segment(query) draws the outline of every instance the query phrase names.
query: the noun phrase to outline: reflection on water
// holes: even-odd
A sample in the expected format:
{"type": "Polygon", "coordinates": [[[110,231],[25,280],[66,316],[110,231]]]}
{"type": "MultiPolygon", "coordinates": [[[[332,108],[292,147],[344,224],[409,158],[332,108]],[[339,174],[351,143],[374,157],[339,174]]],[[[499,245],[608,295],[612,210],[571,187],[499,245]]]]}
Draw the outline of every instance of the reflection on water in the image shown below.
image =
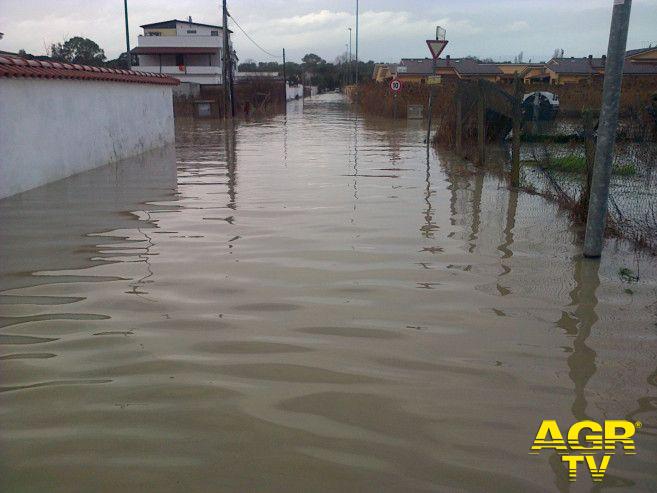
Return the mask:
{"type": "MultiPolygon", "coordinates": [[[[632,260],[621,243],[613,244],[601,264],[580,260],[576,234],[551,204],[537,197],[508,191],[504,183],[449,155],[426,153],[421,124],[358,117],[335,95],[290,104],[288,114],[256,122],[178,122],[176,148],[102,168],[0,202],[0,303],[0,490],[5,491],[247,491],[390,491],[438,490],[501,491],[570,490],[559,457],[527,455],[539,421],[550,417],[567,424],[580,419],[630,418],[643,421],[636,457],[614,457],[606,485],[633,491],[653,491],[657,485],[657,415],[654,259],[639,258],[643,282],[626,291],[616,272],[632,260]]],[[[585,478],[576,487],[592,488],[585,478]]]]}

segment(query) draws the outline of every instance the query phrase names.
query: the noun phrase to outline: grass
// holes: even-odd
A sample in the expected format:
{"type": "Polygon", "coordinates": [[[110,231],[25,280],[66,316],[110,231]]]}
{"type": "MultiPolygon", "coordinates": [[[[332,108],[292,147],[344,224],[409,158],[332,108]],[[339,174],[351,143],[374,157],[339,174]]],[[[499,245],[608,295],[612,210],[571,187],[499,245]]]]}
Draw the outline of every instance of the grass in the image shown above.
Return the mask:
{"type": "MultiPolygon", "coordinates": [[[[551,157],[547,163],[540,163],[548,169],[568,173],[586,173],[586,160],[584,156],[570,154],[562,157],[551,157]]],[[[612,173],[619,176],[630,176],[635,175],[637,171],[635,165],[630,163],[627,163],[614,166],[612,173]]],[[[526,164],[533,165],[539,164],[539,162],[531,160],[526,162],[526,164]]]]}
{"type": "Polygon", "coordinates": [[[630,269],[626,267],[619,268],[618,274],[621,280],[629,284],[638,282],[640,277],[630,269]]]}
{"type": "Polygon", "coordinates": [[[562,135],[545,135],[527,134],[523,133],[521,136],[521,141],[528,143],[571,143],[571,142],[583,140],[581,137],[575,134],[569,135],[570,134],[562,135]]]}

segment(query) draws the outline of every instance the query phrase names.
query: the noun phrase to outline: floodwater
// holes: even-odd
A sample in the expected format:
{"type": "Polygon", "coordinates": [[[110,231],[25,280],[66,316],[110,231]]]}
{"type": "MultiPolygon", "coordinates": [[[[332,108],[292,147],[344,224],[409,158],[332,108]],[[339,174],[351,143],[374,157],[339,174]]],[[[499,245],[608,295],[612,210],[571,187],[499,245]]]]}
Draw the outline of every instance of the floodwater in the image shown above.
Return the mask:
{"type": "Polygon", "coordinates": [[[351,112],[338,94],[290,104],[287,116],[229,126],[213,121],[178,122],[176,148],[156,151],[136,159],[97,169],[0,202],[0,490],[4,492],[139,491],[598,491],[581,465],[576,483],[568,483],[566,468],[556,454],[529,455],[529,449],[542,419],[557,419],[564,429],[577,420],[629,419],[643,424],[636,437],[637,455],[613,455],[602,490],[657,491],[657,266],[654,258],[630,253],[625,243],[609,243],[602,263],[581,260],[579,238],[564,215],[538,196],[509,192],[503,181],[448,155],[425,154],[422,124],[365,119],[351,112]],[[623,267],[640,276],[638,281],[618,275],[623,267]]]}

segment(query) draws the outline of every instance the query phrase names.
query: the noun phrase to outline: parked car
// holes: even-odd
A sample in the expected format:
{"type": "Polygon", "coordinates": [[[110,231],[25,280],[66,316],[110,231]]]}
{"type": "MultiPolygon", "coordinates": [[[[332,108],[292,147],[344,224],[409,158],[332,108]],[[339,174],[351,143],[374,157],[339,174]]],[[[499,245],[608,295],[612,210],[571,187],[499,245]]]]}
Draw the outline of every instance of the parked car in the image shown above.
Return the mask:
{"type": "Polygon", "coordinates": [[[540,120],[549,120],[554,118],[558,113],[560,106],[558,95],[545,91],[537,91],[524,95],[522,104],[523,110],[523,115],[526,120],[530,120],[534,119],[535,101],[538,96],[539,113],[537,118],[540,120]]]}

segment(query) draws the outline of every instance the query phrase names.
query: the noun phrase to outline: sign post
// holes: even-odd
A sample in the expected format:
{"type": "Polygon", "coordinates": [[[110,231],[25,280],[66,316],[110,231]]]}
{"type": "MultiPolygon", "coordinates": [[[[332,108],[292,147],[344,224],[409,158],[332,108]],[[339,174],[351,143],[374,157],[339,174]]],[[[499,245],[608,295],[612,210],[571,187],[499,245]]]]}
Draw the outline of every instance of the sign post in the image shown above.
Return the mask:
{"type": "Polygon", "coordinates": [[[402,87],[402,85],[401,81],[397,80],[392,80],[390,83],[390,87],[393,92],[393,119],[397,119],[397,96],[402,87]]]}
{"type": "Polygon", "coordinates": [[[442,83],[441,76],[435,75],[436,62],[448,43],[445,39],[446,30],[438,26],[436,30],[436,40],[426,40],[426,42],[432,55],[433,63],[433,68],[432,75],[427,77],[427,84],[430,88],[428,107],[428,124],[426,140],[427,150],[427,159],[429,156],[430,138],[432,122],[432,109],[434,86],[442,83]]]}

